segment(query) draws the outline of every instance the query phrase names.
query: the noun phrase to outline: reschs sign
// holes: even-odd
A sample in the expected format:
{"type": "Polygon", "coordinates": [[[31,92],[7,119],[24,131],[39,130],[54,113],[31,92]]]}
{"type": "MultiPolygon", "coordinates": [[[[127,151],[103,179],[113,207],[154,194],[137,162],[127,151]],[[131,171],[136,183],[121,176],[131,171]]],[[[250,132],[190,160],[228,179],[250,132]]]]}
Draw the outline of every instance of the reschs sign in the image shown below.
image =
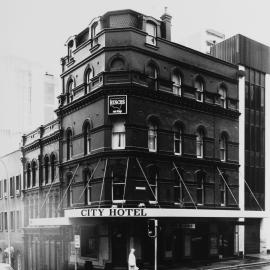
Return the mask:
{"type": "Polygon", "coordinates": [[[116,95],[114,96],[108,96],[108,115],[112,115],[127,114],[127,96],[125,95],[116,95]]]}

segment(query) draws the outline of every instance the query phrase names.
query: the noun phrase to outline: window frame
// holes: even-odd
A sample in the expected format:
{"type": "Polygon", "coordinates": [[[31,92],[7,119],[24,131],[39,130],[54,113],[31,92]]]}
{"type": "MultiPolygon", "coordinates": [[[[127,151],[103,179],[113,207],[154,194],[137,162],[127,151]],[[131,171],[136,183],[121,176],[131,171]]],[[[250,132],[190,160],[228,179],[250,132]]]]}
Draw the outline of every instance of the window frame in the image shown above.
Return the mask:
{"type": "Polygon", "coordinates": [[[112,150],[122,150],[126,148],[126,133],[125,122],[120,120],[121,121],[117,121],[113,122],[112,127],[111,140],[111,144],[112,150]]]}
{"type": "Polygon", "coordinates": [[[149,122],[148,127],[148,146],[149,152],[157,152],[158,133],[157,130],[158,130],[158,126],[154,123],[153,122],[149,122]],[[152,142],[153,142],[152,145],[155,147],[151,147],[151,141],[152,142]]]}
{"type": "Polygon", "coordinates": [[[222,134],[220,138],[219,146],[220,154],[220,161],[222,162],[226,162],[227,160],[227,136],[223,134],[222,134]]]}
{"type": "Polygon", "coordinates": [[[126,182],[125,181],[125,172],[126,174],[125,167],[123,166],[121,166],[116,169],[113,169],[111,172],[111,183],[112,191],[111,189],[112,199],[112,203],[124,203],[125,201],[125,199],[123,199],[124,195],[126,182]],[[120,187],[122,190],[123,194],[122,198],[114,198],[115,191],[115,187],[120,187]],[[122,170],[123,175],[120,174],[121,170],[122,170]],[[116,171],[117,173],[114,172],[116,171]]]}
{"type": "Polygon", "coordinates": [[[222,108],[226,109],[227,107],[227,88],[225,86],[221,85],[218,90],[218,93],[220,97],[220,104],[222,108]]]}
{"type": "Polygon", "coordinates": [[[156,23],[152,21],[148,20],[146,21],[145,30],[147,34],[146,37],[146,43],[153,46],[157,46],[157,27],[158,27],[156,23]],[[150,26],[154,27],[151,29],[149,29],[150,26]]]}
{"type": "Polygon", "coordinates": [[[49,176],[50,166],[49,162],[50,164],[49,156],[46,154],[44,158],[44,183],[46,186],[49,182],[49,178],[50,178],[49,176]]]}
{"type": "Polygon", "coordinates": [[[66,134],[66,159],[67,161],[72,159],[72,137],[73,135],[71,129],[67,129],[66,134]]]}
{"type": "Polygon", "coordinates": [[[91,126],[89,122],[87,120],[84,124],[83,129],[84,148],[84,155],[88,155],[91,154],[92,149],[91,148],[91,126]]]}
{"type": "MultiPolygon", "coordinates": [[[[182,182],[178,173],[175,168],[174,173],[174,204],[179,204],[183,203],[184,199],[184,192],[182,182]],[[176,200],[176,190],[179,195],[179,196],[178,200],[176,200]]],[[[182,178],[183,178],[183,173],[181,169],[177,168],[182,178]]]]}
{"type": "Polygon", "coordinates": [[[173,94],[174,94],[181,97],[182,95],[182,77],[180,73],[181,72],[175,71],[172,74],[173,90],[173,94]],[[174,80],[174,78],[177,78],[177,80],[174,80]]]}
{"type": "MultiPolygon", "coordinates": [[[[149,203],[152,204],[157,204],[158,202],[158,172],[158,168],[154,165],[150,165],[148,168],[148,177],[149,185],[151,188],[155,196],[154,200],[149,200],[149,203]],[[152,172],[154,175],[153,183],[152,181],[152,172]],[[151,171],[152,170],[154,171],[151,171]]],[[[152,196],[153,196],[152,192],[150,191],[152,196]]]]}
{"type": "Polygon", "coordinates": [[[199,173],[198,171],[196,178],[197,176],[197,185],[196,189],[197,199],[197,205],[201,205],[200,206],[205,204],[205,187],[204,187],[205,185],[206,173],[200,171],[199,173]],[[198,202],[198,192],[202,193],[201,194],[201,202],[198,202]]]}
{"type": "Polygon", "coordinates": [[[204,102],[204,81],[200,78],[196,78],[194,84],[194,86],[196,90],[196,101],[200,102],[204,102]],[[198,84],[201,87],[197,87],[198,84]]]}
{"type": "Polygon", "coordinates": [[[198,131],[197,129],[196,136],[196,157],[198,158],[202,158],[200,159],[204,158],[204,140],[205,134],[203,130],[199,129],[198,131]]]}
{"type": "Polygon", "coordinates": [[[182,155],[183,147],[183,129],[180,127],[174,127],[174,154],[180,156],[182,155]],[[179,149],[179,152],[176,151],[177,145],[179,149]],[[179,136],[178,138],[176,135],[177,133],[179,136]]]}

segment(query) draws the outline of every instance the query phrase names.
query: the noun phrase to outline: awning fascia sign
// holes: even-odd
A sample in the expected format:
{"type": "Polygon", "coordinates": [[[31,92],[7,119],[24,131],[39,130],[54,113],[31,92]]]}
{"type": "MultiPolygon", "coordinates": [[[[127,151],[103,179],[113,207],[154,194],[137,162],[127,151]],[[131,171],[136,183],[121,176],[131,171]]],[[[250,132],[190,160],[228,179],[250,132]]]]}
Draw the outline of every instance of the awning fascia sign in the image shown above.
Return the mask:
{"type": "Polygon", "coordinates": [[[222,218],[259,218],[268,217],[269,213],[262,211],[252,211],[230,210],[220,210],[198,209],[181,209],[159,208],[81,208],[77,209],[68,209],[64,212],[66,218],[85,218],[89,217],[94,218],[110,217],[117,218],[126,217],[130,218],[135,217],[140,218],[161,217],[199,217],[222,218]]]}

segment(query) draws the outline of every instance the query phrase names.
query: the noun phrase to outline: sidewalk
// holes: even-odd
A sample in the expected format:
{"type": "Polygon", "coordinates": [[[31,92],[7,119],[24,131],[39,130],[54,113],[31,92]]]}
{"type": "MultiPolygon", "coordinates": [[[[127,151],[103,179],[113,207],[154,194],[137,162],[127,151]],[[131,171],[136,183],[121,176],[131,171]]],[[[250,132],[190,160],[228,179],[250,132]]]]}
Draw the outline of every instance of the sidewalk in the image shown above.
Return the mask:
{"type": "Polygon", "coordinates": [[[269,270],[270,268],[270,253],[269,255],[263,254],[252,254],[254,255],[249,255],[242,259],[240,258],[236,258],[227,260],[223,260],[214,262],[202,263],[196,262],[192,262],[191,265],[187,266],[182,266],[170,268],[169,270],[189,270],[193,269],[202,270],[216,270],[237,269],[257,269],[254,267],[265,265],[269,265],[269,270]]]}

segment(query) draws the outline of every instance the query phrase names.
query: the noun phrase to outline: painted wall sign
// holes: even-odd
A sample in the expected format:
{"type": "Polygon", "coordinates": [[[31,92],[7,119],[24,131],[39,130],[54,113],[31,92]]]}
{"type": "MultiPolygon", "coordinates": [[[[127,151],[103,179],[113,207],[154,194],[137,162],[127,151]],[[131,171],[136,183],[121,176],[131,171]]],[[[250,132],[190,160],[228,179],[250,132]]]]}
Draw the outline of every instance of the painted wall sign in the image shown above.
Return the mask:
{"type": "Polygon", "coordinates": [[[111,115],[118,115],[127,114],[127,95],[115,95],[113,96],[108,96],[108,114],[111,115]]]}

